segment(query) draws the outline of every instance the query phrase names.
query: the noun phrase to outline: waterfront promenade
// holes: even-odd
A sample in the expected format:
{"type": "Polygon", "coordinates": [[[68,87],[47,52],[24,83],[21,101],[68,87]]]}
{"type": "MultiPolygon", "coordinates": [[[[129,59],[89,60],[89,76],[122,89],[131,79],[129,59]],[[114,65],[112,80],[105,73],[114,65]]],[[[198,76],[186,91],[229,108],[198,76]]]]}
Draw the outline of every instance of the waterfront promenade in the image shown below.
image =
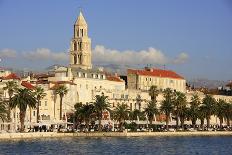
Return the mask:
{"type": "Polygon", "coordinates": [[[169,136],[232,136],[232,132],[230,131],[197,131],[195,132],[91,132],[85,133],[81,132],[75,133],[67,133],[47,132],[27,133],[4,133],[0,134],[0,140],[15,139],[24,139],[35,138],[39,138],[66,137],[150,137],[169,136]]]}

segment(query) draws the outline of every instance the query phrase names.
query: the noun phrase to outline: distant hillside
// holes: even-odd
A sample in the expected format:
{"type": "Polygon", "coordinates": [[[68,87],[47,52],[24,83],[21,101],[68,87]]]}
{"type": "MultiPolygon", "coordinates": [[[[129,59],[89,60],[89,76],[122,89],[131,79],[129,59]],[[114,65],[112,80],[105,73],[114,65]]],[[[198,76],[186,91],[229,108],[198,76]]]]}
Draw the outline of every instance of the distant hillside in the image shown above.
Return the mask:
{"type": "Polygon", "coordinates": [[[225,81],[216,80],[202,79],[191,79],[193,80],[189,80],[188,82],[190,85],[195,87],[196,88],[203,87],[211,89],[221,87],[219,86],[224,86],[229,82],[225,81]]]}

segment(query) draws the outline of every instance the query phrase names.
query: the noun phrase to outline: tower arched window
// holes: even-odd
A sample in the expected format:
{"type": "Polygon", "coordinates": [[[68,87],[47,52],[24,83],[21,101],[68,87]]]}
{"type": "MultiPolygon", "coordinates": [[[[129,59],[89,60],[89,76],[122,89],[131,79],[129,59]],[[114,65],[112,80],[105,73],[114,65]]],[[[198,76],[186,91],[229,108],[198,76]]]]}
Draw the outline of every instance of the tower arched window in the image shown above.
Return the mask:
{"type": "Polygon", "coordinates": [[[74,47],[74,51],[78,50],[77,49],[77,43],[75,41],[73,45],[74,47]]]}
{"type": "Polygon", "coordinates": [[[77,55],[75,53],[74,58],[74,64],[77,64],[77,55]]]}

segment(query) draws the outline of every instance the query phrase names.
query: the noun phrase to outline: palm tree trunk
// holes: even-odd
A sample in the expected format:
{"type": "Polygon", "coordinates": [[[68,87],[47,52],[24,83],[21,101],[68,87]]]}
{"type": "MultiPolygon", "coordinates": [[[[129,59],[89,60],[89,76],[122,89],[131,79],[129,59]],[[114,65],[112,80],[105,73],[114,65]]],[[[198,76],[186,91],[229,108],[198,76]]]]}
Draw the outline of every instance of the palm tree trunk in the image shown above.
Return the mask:
{"type": "Polygon", "coordinates": [[[184,118],[180,118],[181,124],[181,128],[184,129],[184,118]]]}
{"type": "Polygon", "coordinates": [[[209,129],[210,125],[210,116],[208,116],[207,119],[207,131],[209,129]]]}
{"type": "Polygon", "coordinates": [[[179,127],[179,116],[177,114],[176,119],[176,129],[180,128],[179,127]]]}
{"type": "Polygon", "coordinates": [[[90,131],[89,126],[89,120],[85,120],[85,124],[86,124],[87,131],[90,131]]]}
{"type": "Polygon", "coordinates": [[[223,117],[219,117],[220,127],[220,129],[222,129],[223,117]]]}
{"type": "Polygon", "coordinates": [[[31,128],[31,119],[32,121],[31,112],[31,107],[30,110],[30,130],[31,128]]]}
{"type": "Polygon", "coordinates": [[[230,120],[228,116],[227,118],[227,125],[229,128],[230,124],[230,120]]]}
{"type": "Polygon", "coordinates": [[[99,121],[98,131],[102,132],[100,131],[102,131],[101,122],[102,117],[102,113],[100,113],[99,117],[98,115],[99,121]]]}
{"type": "MultiPolygon", "coordinates": [[[[11,111],[10,102],[12,97],[13,96],[9,95],[9,100],[7,112],[7,117],[8,123],[11,123],[11,111]]],[[[8,130],[10,130],[11,126],[10,128],[11,124],[8,125],[8,130]]]]}
{"type": "Polygon", "coordinates": [[[61,96],[60,98],[60,120],[62,120],[62,102],[63,98],[61,96]]]}
{"type": "Polygon", "coordinates": [[[20,132],[24,132],[24,124],[26,111],[21,111],[20,109],[20,124],[21,122],[20,132]]]}
{"type": "Polygon", "coordinates": [[[204,119],[201,119],[201,127],[203,131],[204,122],[204,119]]]}
{"type": "Polygon", "coordinates": [[[169,114],[166,113],[166,129],[169,130],[169,126],[168,128],[169,122],[169,114]]]}
{"type": "Polygon", "coordinates": [[[39,105],[40,101],[38,99],[37,108],[37,113],[36,122],[39,123],[39,105]]]}
{"type": "Polygon", "coordinates": [[[192,119],[192,123],[194,130],[196,127],[196,119],[192,119]]]}

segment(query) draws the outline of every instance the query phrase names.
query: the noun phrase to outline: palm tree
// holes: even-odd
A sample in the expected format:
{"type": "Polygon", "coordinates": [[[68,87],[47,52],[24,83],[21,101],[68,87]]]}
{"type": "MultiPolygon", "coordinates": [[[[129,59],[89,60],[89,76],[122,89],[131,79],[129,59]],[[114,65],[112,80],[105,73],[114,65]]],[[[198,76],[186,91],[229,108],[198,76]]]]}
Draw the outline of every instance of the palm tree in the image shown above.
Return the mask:
{"type": "Polygon", "coordinates": [[[89,132],[89,125],[90,121],[93,116],[94,112],[94,106],[91,104],[84,104],[86,105],[82,105],[78,111],[76,113],[78,119],[86,121],[85,122],[86,128],[87,128],[89,132]]]}
{"type": "MultiPolygon", "coordinates": [[[[138,110],[141,111],[141,105],[142,99],[140,95],[138,94],[137,93],[136,101],[136,105],[138,105],[138,110]]],[[[136,107],[135,106],[135,108],[136,108],[136,107]]]]}
{"type": "Polygon", "coordinates": [[[151,98],[151,99],[153,102],[157,102],[156,99],[156,97],[158,96],[159,92],[159,89],[158,91],[157,86],[153,85],[152,85],[149,90],[149,94],[151,98]]]}
{"type": "Polygon", "coordinates": [[[123,129],[123,125],[126,119],[128,119],[129,110],[127,105],[123,103],[124,104],[118,105],[117,106],[114,111],[114,115],[115,121],[116,119],[119,123],[120,131],[124,130],[123,129]]]}
{"type": "Polygon", "coordinates": [[[173,112],[174,108],[173,104],[174,100],[174,96],[173,92],[170,88],[166,88],[164,91],[164,99],[161,103],[160,110],[162,112],[166,115],[166,128],[168,131],[169,120],[170,114],[173,112]]]}
{"type": "Polygon", "coordinates": [[[62,110],[63,98],[68,92],[68,90],[66,86],[64,85],[60,85],[56,88],[55,93],[59,95],[60,99],[60,120],[62,120],[62,110]]]}
{"type": "Polygon", "coordinates": [[[98,129],[98,131],[102,131],[101,123],[102,117],[103,112],[106,110],[110,111],[109,106],[110,108],[110,104],[106,101],[108,100],[108,96],[104,96],[104,95],[103,93],[100,97],[100,95],[96,95],[95,98],[94,107],[98,120],[99,124],[98,129]]]}
{"type": "Polygon", "coordinates": [[[232,103],[230,103],[226,102],[225,107],[225,116],[224,117],[227,121],[227,125],[229,128],[230,124],[230,120],[232,120],[232,103]]]}
{"type": "Polygon", "coordinates": [[[188,110],[188,117],[191,119],[192,123],[192,124],[195,130],[196,124],[196,122],[198,117],[199,109],[199,105],[201,104],[199,96],[196,94],[194,94],[191,98],[190,106],[188,110]]]}
{"type": "Polygon", "coordinates": [[[220,101],[216,102],[216,108],[215,113],[218,118],[219,118],[220,124],[220,128],[222,128],[223,118],[224,118],[226,113],[226,107],[227,109],[226,104],[226,102],[224,100],[220,99],[218,100],[220,101]]]}
{"type": "Polygon", "coordinates": [[[132,120],[138,120],[143,119],[144,115],[143,117],[143,112],[139,111],[138,109],[134,109],[134,110],[129,112],[129,119],[132,120]]]}
{"type": "Polygon", "coordinates": [[[37,106],[36,104],[37,112],[36,122],[39,123],[39,105],[41,101],[41,99],[43,99],[46,95],[46,93],[45,93],[43,88],[39,87],[36,87],[35,90],[34,94],[37,101],[37,106]]]}
{"type": "MultiPolygon", "coordinates": [[[[14,81],[8,81],[7,83],[6,81],[6,86],[2,88],[5,90],[7,90],[9,97],[9,102],[7,103],[10,103],[12,97],[15,91],[17,91],[17,87],[18,87],[17,83],[14,81]]],[[[8,105],[7,112],[7,119],[9,123],[11,120],[11,110],[10,105],[8,105]]],[[[8,129],[10,129],[10,125],[9,124],[8,129]]]]}
{"type": "Polygon", "coordinates": [[[211,114],[212,116],[215,112],[215,106],[216,108],[215,104],[216,102],[215,100],[212,96],[207,94],[203,99],[201,107],[202,107],[203,111],[205,111],[207,123],[207,130],[210,126],[210,120],[211,114]]]}
{"type": "Polygon", "coordinates": [[[205,128],[204,127],[204,121],[207,116],[206,115],[206,108],[202,106],[199,106],[199,111],[196,113],[198,113],[197,117],[200,119],[201,125],[201,129],[205,128]]]}
{"type": "Polygon", "coordinates": [[[10,106],[11,108],[15,108],[18,107],[20,111],[20,120],[21,126],[20,131],[23,132],[24,130],[24,123],[27,107],[27,106],[31,108],[35,108],[36,106],[36,100],[33,93],[28,89],[24,88],[26,89],[18,89],[17,94],[15,94],[12,98],[10,102],[10,106]]]}
{"type": "Polygon", "coordinates": [[[7,119],[6,114],[7,116],[6,102],[4,101],[0,98],[0,118],[3,122],[7,119]]]}
{"type": "Polygon", "coordinates": [[[181,122],[181,126],[183,129],[184,121],[186,116],[187,104],[186,95],[184,93],[180,92],[175,92],[175,99],[173,103],[174,103],[174,113],[176,116],[176,126],[178,129],[179,125],[179,118],[181,122]]]}
{"type": "Polygon", "coordinates": [[[150,125],[151,128],[152,122],[153,120],[155,115],[158,114],[158,111],[156,103],[157,102],[151,101],[146,105],[148,106],[144,109],[144,113],[147,115],[150,125]]]}

